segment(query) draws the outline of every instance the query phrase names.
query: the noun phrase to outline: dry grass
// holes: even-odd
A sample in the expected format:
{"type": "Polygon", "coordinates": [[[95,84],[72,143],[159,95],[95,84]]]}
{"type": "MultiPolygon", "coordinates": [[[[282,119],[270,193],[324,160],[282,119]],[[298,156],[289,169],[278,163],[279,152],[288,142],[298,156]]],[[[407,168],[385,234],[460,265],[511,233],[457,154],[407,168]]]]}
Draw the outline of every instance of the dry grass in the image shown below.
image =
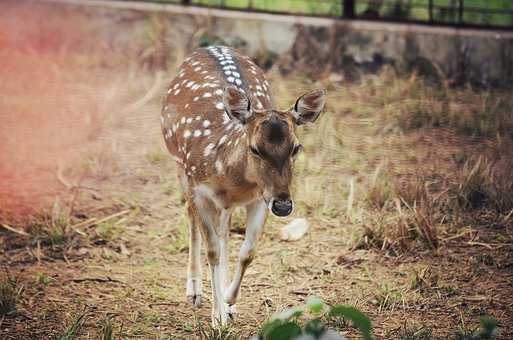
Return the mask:
{"type": "Polygon", "coordinates": [[[414,75],[408,78],[397,77],[394,71],[391,69],[384,72],[382,76],[369,79],[364,85],[368,90],[373,99],[382,107],[379,111],[380,127],[381,131],[393,131],[398,129],[405,131],[422,128],[448,128],[460,133],[480,137],[495,137],[498,133],[512,138],[513,114],[510,109],[513,102],[507,92],[491,91],[475,91],[470,88],[452,88],[446,85],[438,87],[430,85],[421,77],[414,75]]]}
{"type": "Polygon", "coordinates": [[[66,323],[65,328],[62,332],[55,335],[53,337],[54,340],[71,340],[76,339],[78,335],[81,328],[82,328],[87,316],[87,312],[85,309],[84,311],[77,313],[74,315],[69,315],[66,323]]]}

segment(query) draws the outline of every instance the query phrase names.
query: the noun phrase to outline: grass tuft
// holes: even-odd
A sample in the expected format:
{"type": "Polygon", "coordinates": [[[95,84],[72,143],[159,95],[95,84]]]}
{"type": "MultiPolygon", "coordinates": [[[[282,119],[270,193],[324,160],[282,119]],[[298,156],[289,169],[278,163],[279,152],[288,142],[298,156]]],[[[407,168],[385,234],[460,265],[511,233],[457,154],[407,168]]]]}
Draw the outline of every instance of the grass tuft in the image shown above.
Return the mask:
{"type": "Polygon", "coordinates": [[[54,340],[69,340],[76,339],[78,334],[84,323],[87,315],[87,309],[81,312],[70,318],[68,324],[65,328],[64,332],[62,334],[58,334],[53,337],[54,340]]]}
{"type": "Polygon", "coordinates": [[[369,90],[382,106],[378,113],[380,120],[380,131],[405,131],[424,128],[440,128],[451,129],[459,133],[472,136],[489,138],[498,135],[513,137],[513,116],[510,109],[513,103],[513,99],[499,91],[482,91],[478,92],[468,88],[463,89],[431,86],[423,78],[413,75],[408,78],[399,77],[394,71],[382,72],[379,77],[371,78],[366,84],[369,90]]]}
{"type": "Polygon", "coordinates": [[[396,339],[401,340],[431,340],[433,332],[431,328],[423,326],[419,326],[411,325],[404,324],[398,334],[396,335],[396,339]]]}
{"type": "Polygon", "coordinates": [[[104,321],[102,326],[101,333],[101,339],[104,340],[113,340],[114,338],[114,328],[113,319],[111,316],[107,316],[104,321]]]}
{"type": "Polygon", "coordinates": [[[16,311],[16,305],[18,298],[18,296],[21,290],[17,290],[17,283],[16,279],[9,276],[0,281],[0,315],[7,315],[12,313],[16,311]]]}
{"type": "Polygon", "coordinates": [[[241,338],[240,330],[239,331],[231,325],[219,325],[214,326],[209,322],[202,323],[199,319],[196,319],[196,323],[198,332],[200,333],[202,338],[206,340],[236,340],[241,338]]]}

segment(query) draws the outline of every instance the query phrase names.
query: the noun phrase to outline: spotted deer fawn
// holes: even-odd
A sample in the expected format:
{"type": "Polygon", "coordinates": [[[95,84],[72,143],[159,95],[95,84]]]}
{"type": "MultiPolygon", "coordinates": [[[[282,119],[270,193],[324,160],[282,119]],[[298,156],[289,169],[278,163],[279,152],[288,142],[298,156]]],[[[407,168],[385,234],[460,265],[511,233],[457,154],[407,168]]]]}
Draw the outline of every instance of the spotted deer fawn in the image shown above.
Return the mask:
{"type": "Polygon", "coordinates": [[[255,250],[269,210],[276,216],[286,216],[291,214],[294,205],[290,195],[293,162],[302,147],[295,134],[295,126],[316,121],[325,106],[325,90],[315,90],[300,96],[290,110],[279,111],[274,108],[269,85],[261,69],[250,59],[225,46],[213,46],[197,50],[185,60],[169,87],[162,111],[162,130],[167,148],[177,163],[180,182],[186,199],[190,224],[190,238],[186,293],[188,301],[196,308],[202,303],[202,275],[201,244],[203,239],[206,244],[206,252],[211,273],[212,301],[212,322],[228,323],[234,316],[236,303],[245,271],[255,256],[255,250]],[[229,281],[228,262],[228,239],[232,211],[239,206],[245,207],[247,215],[245,238],[239,251],[239,259],[233,279],[229,281]]]}

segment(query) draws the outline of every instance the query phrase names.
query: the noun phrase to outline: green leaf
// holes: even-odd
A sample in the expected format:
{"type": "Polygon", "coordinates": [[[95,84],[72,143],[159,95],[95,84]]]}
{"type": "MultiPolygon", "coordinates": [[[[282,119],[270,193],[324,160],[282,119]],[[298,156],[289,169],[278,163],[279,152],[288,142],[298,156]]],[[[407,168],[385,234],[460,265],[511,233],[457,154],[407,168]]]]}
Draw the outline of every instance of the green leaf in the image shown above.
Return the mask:
{"type": "Polygon", "coordinates": [[[321,321],[322,320],[316,319],[312,319],[314,320],[310,320],[305,326],[304,329],[307,334],[309,334],[313,335],[317,337],[323,333],[324,333],[325,329],[325,327],[321,321]]]}
{"type": "Polygon", "coordinates": [[[307,302],[306,304],[308,308],[310,311],[311,312],[315,314],[318,314],[322,312],[325,306],[325,304],[323,300],[319,298],[315,297],[310,297],[307,302]]]}
{"type": "Polygon", "coordinates": [[[296,319],[300,317],[303,313],[303,312],[300,308],[296,307],[294,308],[286,309],[277,314],[272,318],[274,319],[278,319],[284,321],[289,321],[292,319],[296,319]]]}
{"type": "Polygon", "coordinates": [[[372,340],[371,331],[372,326],[370,319],[364,314],[353,306],[339,305],[333,306],[328,314],[329,317],[343,317],[343,318],[351,321],[355,327],[357,327],[360,331],[365,340],[372,340]]]}
{"type": "Polygon", "coordinates": [[[264,339],[267,339],[268,335],[272,333],[274,330],[276,328],[284,324],[284,321],[280,319],[276,319],[269,321],[264,324],[261,329],[260,334],[264,339]]]}
{"type": "Polygon", "coordinates": [[[300,327],[296,324],[292,322],[288,322],[274,328],[268,335],[263,338],[266,340],[289,340],[299,335],[301,335],[301,331],[300,327]]]}
{"type": "Polygon", "coordinates": [[[479,335],[481,339],[492,339],[497,327],[498,323],[498,321],[494,318],[489,316],[485,316],[480,319],[481,326],[482,328],[479,335]]]}

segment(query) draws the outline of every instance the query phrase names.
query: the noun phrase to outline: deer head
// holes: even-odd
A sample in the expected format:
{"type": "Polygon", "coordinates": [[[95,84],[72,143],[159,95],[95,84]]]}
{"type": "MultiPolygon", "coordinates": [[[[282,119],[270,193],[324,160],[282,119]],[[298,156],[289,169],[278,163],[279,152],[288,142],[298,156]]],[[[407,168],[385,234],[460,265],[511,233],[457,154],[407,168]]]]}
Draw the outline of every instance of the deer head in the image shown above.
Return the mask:
{"type": "Polygon", "coordinates": [[[254,108],[249,97],[241,90],[230,85],[224,91],[224,105],[226,112],[230,118],[243,125],[246,131],[246,144],[245,157],[247,161],[247,167],[246,176],[248,180],[257,184],[263,197],[272,213],[277,216],[288,216],[293,210],[294,204],[290,194],[290,186],[292,179],[294,161],[302,148],[301,144],[295,134],[296,127],[303,124],[314,122],[323,110],[325,105],[325,90],[315,90],[304,94],[298,98],[292,108],[286,111],[270,110],[259,110],[254,108]]]}

